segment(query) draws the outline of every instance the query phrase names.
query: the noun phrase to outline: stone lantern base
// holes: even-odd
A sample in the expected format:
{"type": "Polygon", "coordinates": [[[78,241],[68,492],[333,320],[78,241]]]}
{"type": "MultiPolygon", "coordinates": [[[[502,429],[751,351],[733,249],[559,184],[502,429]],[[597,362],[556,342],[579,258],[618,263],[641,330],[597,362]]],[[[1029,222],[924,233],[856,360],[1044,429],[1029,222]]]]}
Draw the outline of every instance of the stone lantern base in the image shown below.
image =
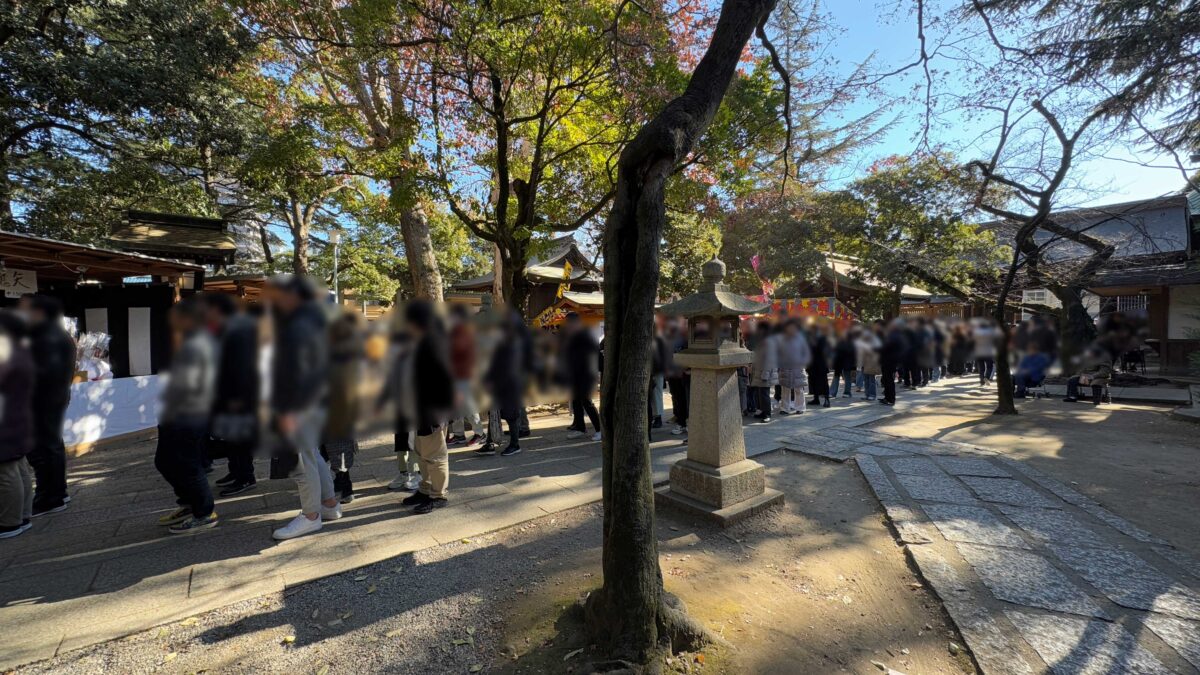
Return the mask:
{"type": "Polygon", "coordinates": [[[675,508],[726,527],[783,502],[785,496],[779,491],[765,487],[765,468],[753,460],[746,459],[721,467],[710,466],[690,459],[683,459],[676,463],[670,470],[670,484],[656,490],[656,506],[675,508]]]}

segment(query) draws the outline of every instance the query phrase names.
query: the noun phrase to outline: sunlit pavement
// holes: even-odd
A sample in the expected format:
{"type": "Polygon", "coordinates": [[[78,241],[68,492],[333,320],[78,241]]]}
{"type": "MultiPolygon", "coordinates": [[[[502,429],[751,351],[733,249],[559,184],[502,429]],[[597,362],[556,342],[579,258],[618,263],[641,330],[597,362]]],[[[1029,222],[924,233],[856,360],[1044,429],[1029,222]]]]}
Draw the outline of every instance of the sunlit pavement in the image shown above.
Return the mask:
{"type": "MultiPolygon", "coordinates": [[[[269,534],[293,516],[299,507],[292,481],[260,481],[256,490],[218,501],[219,527],[187,537],[170,536],[154,521],[174,506],[172,494],[153,467],[153,441],[92,453],[69,462],[72,502],[69,510],[38,519],[30,533],[0,543],[0,626],[20,628],[0,631],[0,669],[45,658],[60,652],[120,637],[217,607],[416,550],[478,535],[600,499],[600,443],[566,439],[567,415],[533,418],[533,436],[522,441],[523,453],[512,457],[478,457],[461,448],[452,453],[451,505],[428,516],[415,516],[399,503],[408,494],[385,489],[397,471],[389,434],[367,440],[352,472],[359,497],[345,509],[345,517],[313,535],[277,545],[269,534]]],[[[930,404],[942,397],[977,390],[968,380],[955,380],[901,393],[895,409],[855,399],[835,399],[832,407],[746,427],[747,450],[751,456],[779,449],[779,438],[831,426],[855,426],[930,404]]],[[[655,482],[665,482],[670,465],[686,455],[680,437],[669,435],[669,425],[653,434],[655,482]]],[[[213,479],[223,473],[219,463],[213,479]]]]}

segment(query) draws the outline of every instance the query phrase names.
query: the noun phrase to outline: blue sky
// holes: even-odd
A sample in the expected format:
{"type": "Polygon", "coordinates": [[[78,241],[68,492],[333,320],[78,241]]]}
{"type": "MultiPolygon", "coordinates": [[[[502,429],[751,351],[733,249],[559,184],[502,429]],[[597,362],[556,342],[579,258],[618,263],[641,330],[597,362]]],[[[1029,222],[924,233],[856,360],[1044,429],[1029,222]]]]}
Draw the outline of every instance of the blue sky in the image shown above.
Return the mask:
{"type": "MultiPolygon", "coordinates": [[[[918,53],[916,18],[909,9],[914,3],[903,0],[824,0],[824,8],[832,17],[840,32],[831,51],[846,70],[874,53],[878,70],[885,71],[913,61],[918,53]]],[[[1177,168],[1154,168],[1140,164],[1172,165],[1173,159],[1145,152],[1121,143],[1115,148],[1109,148],[1100,156],[1087,158],[1073,167],[1073,177],[1086,185],[1089,191],[1065,197],[1063,206],[1097,205],[1159,196],[1180,190],[1185,183],[1177,168]]],[[[873,159],[892,154],[909,154],[916,149],[915,137],[920,129],[923,106],[899,104],[888,113],[901,116],[901,122],[888,132],[883,140],[859,153],[854,166],[847,166],[845,173],[860,173],[873,159]]],[[[957,150],[969,142],[968,130],[939,130],[932,138],[957,150]]],[[[911,77],[898,77],[887,84],[887,89],[898,96],[908,93],[917,81],[915,72],[911,77]]],[[[944,76],[939,86],[953,89],[953,72],[944,76]]],[[[875,103],[868,101],[859,104],[851,111],[866,112],[875,103]]],[[[958,3],[952,0],[934,0],[928,4],[946,6],[958,3]]],[[[944,61],[937,66],[945,70],[953,65],[944,61]]]]}

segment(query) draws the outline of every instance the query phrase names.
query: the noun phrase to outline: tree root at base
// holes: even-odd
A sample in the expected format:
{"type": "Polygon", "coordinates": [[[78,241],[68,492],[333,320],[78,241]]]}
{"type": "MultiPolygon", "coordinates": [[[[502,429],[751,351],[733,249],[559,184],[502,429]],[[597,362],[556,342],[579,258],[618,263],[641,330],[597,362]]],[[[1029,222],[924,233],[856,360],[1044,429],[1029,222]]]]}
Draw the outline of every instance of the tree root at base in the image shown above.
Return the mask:
{"type": "MultiPolygon", "coordinates": [[[[699,651],[708,645],[730,646],[728,642],[710,631],[688,614],[684,603],[677,596],[663,591],[660,596],[657,617],[658,647],[645,654],[639,655],[620,654],[619,647],[609,660],[593,662],[590,666],[592,673],[603,673],[607,675],[656,675],[661,672],[667,658],[680,653],[699,651]]],[[[606,642],[620,641],[620,637],[606,634],[606,623],[597,613],[599,609],[598,593],[593,593],[590,597],[576,605],[579,615],[584,618],[594,639],[601,644],[606,642]]]]}

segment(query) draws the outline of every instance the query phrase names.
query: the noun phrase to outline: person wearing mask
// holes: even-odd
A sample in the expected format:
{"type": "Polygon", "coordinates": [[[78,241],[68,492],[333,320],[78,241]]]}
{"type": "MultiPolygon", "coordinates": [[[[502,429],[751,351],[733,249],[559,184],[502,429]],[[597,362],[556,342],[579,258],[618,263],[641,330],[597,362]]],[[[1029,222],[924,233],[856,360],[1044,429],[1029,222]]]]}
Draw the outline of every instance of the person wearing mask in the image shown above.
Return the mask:
{"type": "MultiPolygon", "coordinates": [[[[864,387],[864,400],[875,400],[877,396],[876,378],[882,374],[879,351],[882,343],[875,331],[868,328],[864,328],[858,332],[858,336],[855,343],[856,351],[856,360],[864,387]]],[[[882,326],[876,329],[881,330],[882,326]]]]}
{"type": "Polygon", "coordinates": [[[764,322],[757,325],[752,347],[753,355],[751,366],[750,383],[754,393],[753,399],[757,402],[751,406],[758,408],[757,419],[763,423],[771,422],[772,404],[771,391],[779,382],[779,341],[769,324],[764,322]]]}
{"type": "Polygon", "coordinates": [[[16,537],[30,529],[34,499],[33,486],[33,473],[26,458],[33,449],[33,415],[34,367],[26,342],[26,327],[18,316],[6,310],[0,310],[0,539],[16,537]]]}
{"type": "Polygon", "coordinates": [[[74,342],[62,325],[62,306],[58,300],[48,296],[35,295],[21,297],[19,311],[26,317],[29,327],[30,352],[35,370],[33,397],[33,448],[27,458],[35,473],[36,483],[32,516],[36,517],[64,510],[69,502],[66,479],[66,453],[62,435],[64,418],[70,398],[71,384],[75,369],[76,351],[74,342]]]}
{"type": "Polygon", "coordinates": [[[172,488],[176,496],[178,508],[157,521],[172,534],[185,534],[214,527],[218,521],[211,490],[204,467],[210,418],[216,396],[218,345],[206,326],[206,309],[201,300],[194,296],[185,299],[171,308],[169,319],[178,346],[171,358],[169,373],[161,397],[155,467],[172,488]]]}
{"type": "Polygon", "coordinates": [[[470,444],[478,443],[485,435],[480,425],[480,415],[475,401],[474,386],[477,357],[476,330],[465,305],[457,304],[450,309],[451,327],[449,333],[449,360],[455,387],[455,419],[451,429],[451,435],[448,439],[448,444],[468,444],[466,430],[469,425],[472,432],[470,444]]]}
{"type": "MultiPolygon", "coordinates": [[[[488,369],[483,378],[483,384],[492,397],[493,406],[508,426],[509,440],[505,449],[500,452],[501,456],[511,456],[521,452],[520,442],[521,418],[524,408],[523,401],[527,375],[530,371],[532,359],[530,340],[524,323],[519,314],[512,310],[504,319],[501,328],[501,337],[494,349],[488,369]]],[[[499,429],[490,443],[474,452],[483,455],[496,453],[494,442],[498,439],[499,429]]]]}
{"type": "Polygon", "coordinates": [[[333,485],[341,504],[350,504],[354,497],[352,480],[350,474],[358,448],[357,431],[359,416],[359,384],[363,376],[364,340],[359,313],[335,307],[335,315],[329,329],[329,352],[328,413],[323,431],[321,451],[333,472],[333,485]]]}
{"type": "Polygon", "coordinates": [[[852,395],[852,390],[855,369],[857,364],[857,328],[855,327],[843,332],[834,345],[833,370],[833,383],[831,389],[831,396],[837,397],[840,377],[844,391],[842,396],[849,399],[852,395]]]}
{"type": "Polygon", "coordinates": [[[880,351],[881,377],[884,397],[879,402],[884,405],[895,405],[896,399],[896,378],[898,370],[902,367],[905,358],[910,349],[906,333],[906,327],[903,319],[897,318],[892,321],[882,341],[882,346],[880,351]]]}
{"type": "Polygon", "coordinates": [[[449,475],[448,448],[446,444],[445,427],[453,413],[454,399],[454,380],[450,368],[444,330],[432,304],[423,300],[415,300],[405,308],[405,321],[413,343],[413,348],[401,367],[397,409],[402,422],[412,430],[422,479],[417,491],[402,501],[403,506],[412,506],[415,514],[427,514],[448,504],[449,475]]]}
{"type": "Polygon", "coordinates": [[[578,314],[571,312],[566,317],[564,328],[564,342],[562,350],[562,367],[570,392],[570,402],[573,418],[567,437],[572,439],[584,436],[587,432],[584,414],[590,420],[594,431],[592,441],[599,441],[601,437],[599,413],[592,399],[597,383],[598,361],[599,346],[595,338],[584,326],[578,314]]]}
{"type": "Polygon", "coordinates": [[[826,326],[819,324],[814,324],[811,331],[810,345],[811,353],[811,360],[808,367],[808,385],[813,398],[809,403],[813,405],[820,405],[826,408],[830,407],[829,371],[831,346],[827,334],[826,326]]]}
{"type": "Polygon", "coordinates": [[[278,275],[268,282],[265,298],[275,315],[277,327],[271,372],[271,409],[274,429],[288,450],[296,455],[297,465],[293,472],[302,511],[286,525],[272,532],[275,540],[287,540],[319,531],[324,523],[342,518],[342,511],[335,492],[330,468],[320,454],[321,435],[325,426],[329,375],[329,349],[326,316],[316,299],[317,291],[312,282],[302,276],[278,275]]]}
{"type": "Polygon", "coordinates": [[[804,414],[806,406],[806,393],[809,383],[806,368],[810,365],[811,355],[808,339],[795,319],[789,319],[784,325],[783,332],[778,339],[778,383],[781,389],[780,415],[804,414]]]}
{"type": "Polygon", "coordinates": [[[260,381],[258,366],[258,322],[240,310],[236,300],[231,296],[220,292],[203,295],[209,329],[220,343],[217,372],[216,392],[208,446],[212,456],[225,456],[228,460],[228,474],[216,481],[220,496],[227,497],[242,493],[256,486],[253,455],[258,440],[260,381]]]}

